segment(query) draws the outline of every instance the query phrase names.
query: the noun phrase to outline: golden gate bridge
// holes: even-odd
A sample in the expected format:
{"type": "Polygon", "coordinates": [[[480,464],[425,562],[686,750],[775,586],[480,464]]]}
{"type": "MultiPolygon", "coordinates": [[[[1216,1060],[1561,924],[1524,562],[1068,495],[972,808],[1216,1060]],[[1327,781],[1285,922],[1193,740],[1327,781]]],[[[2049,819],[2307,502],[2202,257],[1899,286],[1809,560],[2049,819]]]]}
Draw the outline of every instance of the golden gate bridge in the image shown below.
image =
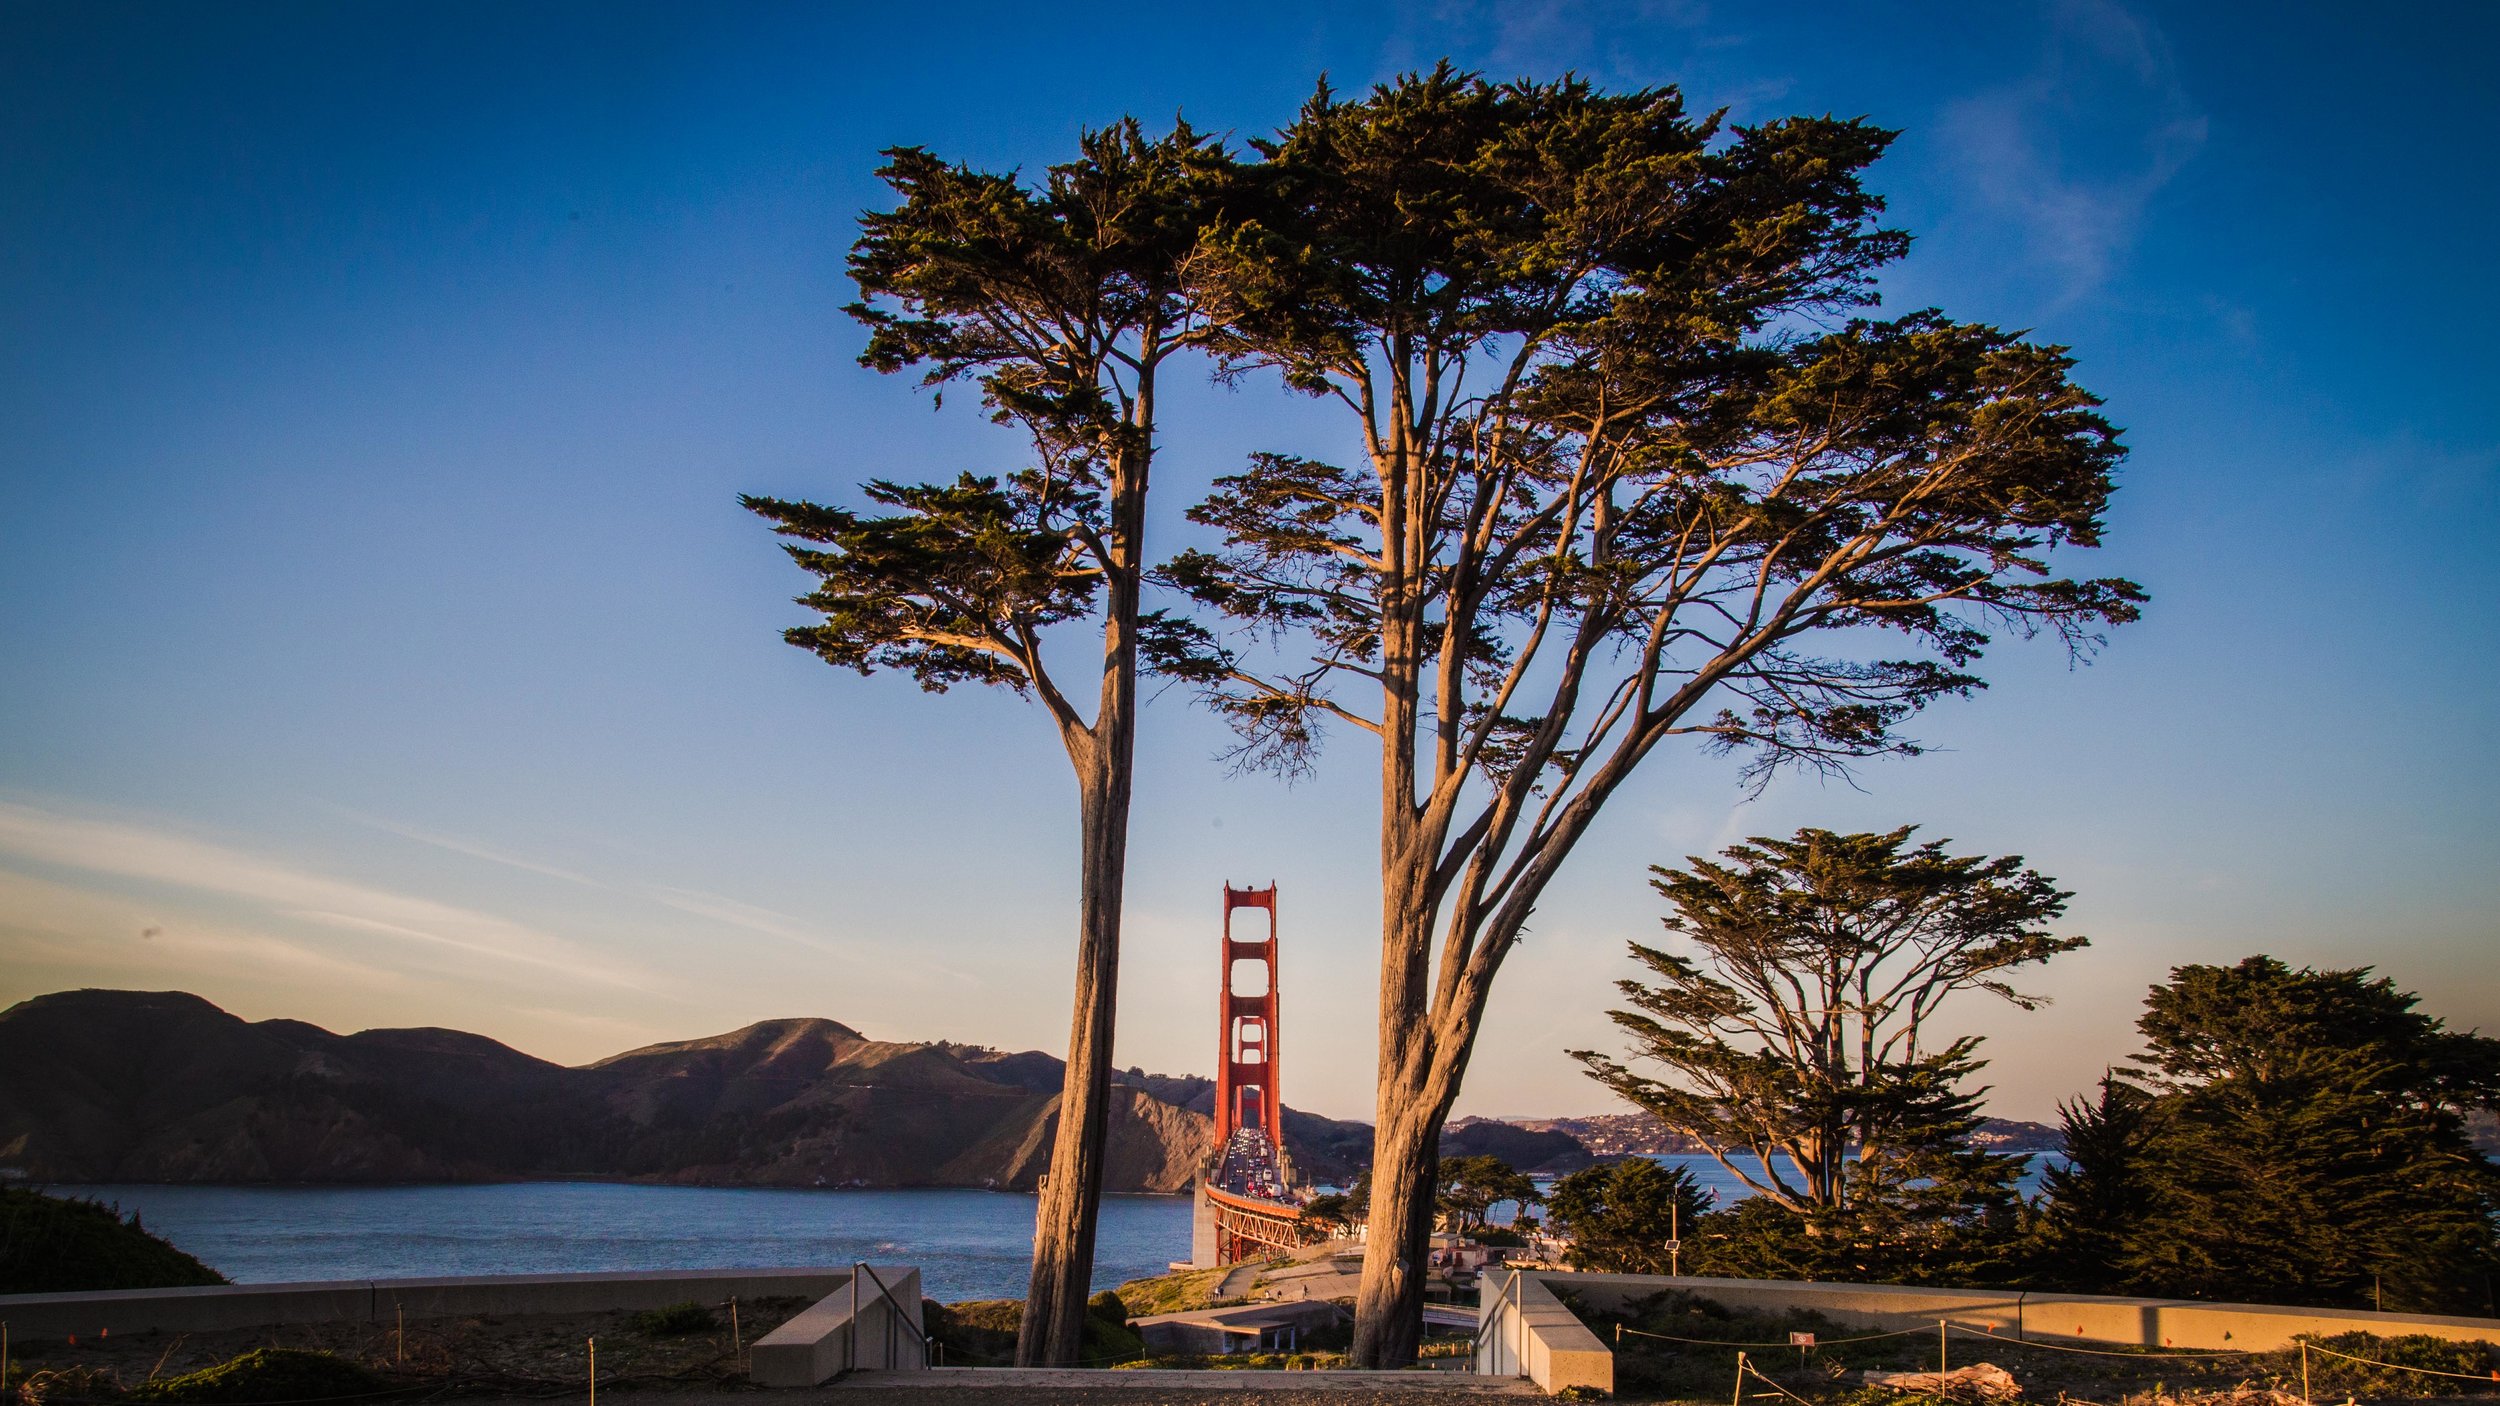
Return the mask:
{"type": "Polygon", "coordinates": [[[1191,1262],[1196,1265],[1232,1264],[1291,1249],[1321,1238],[1300,1218],[1303,1201],[1285,1148],[1278,1069],[1277,890],[1224,887],[1219,1029],[1220,1039],[1212,1141],[1197,1184],[1191,1262]],[[1235,915],[1245,910],[1266,915],[1264,933],[1253,919],[1248,935],[1236,935],[1235,915]]]}

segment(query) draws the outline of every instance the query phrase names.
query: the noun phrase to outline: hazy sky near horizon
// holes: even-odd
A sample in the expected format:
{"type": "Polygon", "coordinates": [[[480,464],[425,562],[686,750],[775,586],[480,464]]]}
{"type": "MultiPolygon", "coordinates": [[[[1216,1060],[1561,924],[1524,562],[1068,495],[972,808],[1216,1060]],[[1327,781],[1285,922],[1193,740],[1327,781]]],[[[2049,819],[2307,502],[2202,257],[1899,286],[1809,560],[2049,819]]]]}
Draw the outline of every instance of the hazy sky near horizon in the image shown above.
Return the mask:
{"type": "MultiPolygon", "coordinates": [[[[1989,1035],[1998,1113],[2038,1118],[2130,1050],[2137,1003],[2171,965],[2271,952],[2296,962],[2377,966],[2457,1025],[2500,1029],[2500,587],[2500,356],[2494,352],[2500,8],[2339,6],[1500,4],[1138,6],[124,5],[0,3],[0,780],[0,1004],[71,985],[187,989],[251,1018],[466,1027],[565,1062],[786,1015],[828,1015],[878,1036],[1060,1049],[1068,1016],[1075,858],[1069,769],[1039,713],[1011,697],[840,674],[779,642],[803,583],[737,492],[847,499],[857,481],[1012,469],[1020,450],[973,409],[857,367],[842,262],[882,147],[914,142],[983,167],[1036,169],[1124,112],[1250,137],[1287,121],[1319,73],[1350,88],[1447,56],[1490,73],[1675,84],[1738,118],[1861,113],[1906,133],[1871,178],[1918,241],[1885,296],[2069,343],[2134,450],[2093,572],[2142,580],[2154,603],[2085,670],[2045,642],[1999,646],[1986,693],[1921,719],[1931,756],[1864,767],[1854,787],[1789,776],[1748,802],[1730,761],[1662,753],[1581,847],[1503,977],[1460,1112],[1608,1111],[1563,1051],[1615,1043],[1602,1014],[1660,911],[1644,869],[1756,834],[1917,823],[1962,849],[2020,853],[2077,892],[2066,927],[2095,943],[2030,980],[2057,1003],[2029,1016],[1967,1000],[1962,1027],[1989,1035]]],[[[1169,1072],[1211,1070],[1219,884],[1282,885],[1282,1074],[1290,1103],[1368,1118],[1377,914],[1371,752],[1342,738],[1304,785],[1225,776],[1218,725],[1173,692],[1145,714],[1117,1060],[1169,1072]]],[[[1188,541],[1180,511],[1255,448],[1348,454],[1336,420],[1267,386],[1188,382],[1169,406],[1155,547],[1188,541]]]]}

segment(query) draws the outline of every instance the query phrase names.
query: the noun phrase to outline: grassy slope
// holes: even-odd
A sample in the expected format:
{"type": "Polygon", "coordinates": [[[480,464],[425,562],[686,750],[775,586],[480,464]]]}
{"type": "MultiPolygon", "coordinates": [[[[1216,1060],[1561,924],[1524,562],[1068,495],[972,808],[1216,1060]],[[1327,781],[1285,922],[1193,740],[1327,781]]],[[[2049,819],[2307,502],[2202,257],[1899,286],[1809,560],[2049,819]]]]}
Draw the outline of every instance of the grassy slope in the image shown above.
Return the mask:
{"type": "Polygon", "coordinates": [[[0,1293],[31,1293],[192,1286],[225,1283],[223,1276],[143,1228],[135,1214],[125,1220],[113,1209],[91,1202],[53,1197],[25,1189],[0,1188],[0,1293]]]}

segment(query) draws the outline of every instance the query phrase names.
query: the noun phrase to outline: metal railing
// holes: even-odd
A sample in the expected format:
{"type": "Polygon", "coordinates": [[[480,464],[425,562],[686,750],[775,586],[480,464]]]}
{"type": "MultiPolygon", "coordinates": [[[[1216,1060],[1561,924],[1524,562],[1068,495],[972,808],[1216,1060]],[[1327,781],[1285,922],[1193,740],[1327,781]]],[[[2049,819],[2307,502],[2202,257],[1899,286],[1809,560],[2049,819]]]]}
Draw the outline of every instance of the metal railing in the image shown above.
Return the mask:
{"type": "Polygon", "coordinates": [[[851,1297],[846,1356],[846,1370],[859,1370],[860,1282],[863,1276],[875,1287],[875,1297],[887,1305],[883,1361],[890,1369],[896,1358],[896,1326],[908,1330],[919,1345],[924,1367],[931,1365],[932,1341],[921,1327],[906,1316],[904,1307],[869,1263],[862,1261],[854,1263],[850,1286],[851,1297]]]}
{"type": "MultiPolygon", "coordinates": [[[[1481,1375],[1485,1373],[1484,1354],[1487,1340],[1500,1332],[1501,1310],[1524,1277],[1523,1271],[1511,1269],[1497,1292],[1494,1302],[1490,1305],[1480,1305],[1478,1326],[1471,1342],[1470,1371],[1481,1375]]],[[[1524,1369],[1524,1340],[1514,1352],[1513,1368],[1524,1369]]],[[[1514,1312],[1512,1316],[1520,1319],[1520,1331],[1524,1336],[1525,1326],[1524,1315],[1514,1312]]],[[[1522,1370],[1515,1370],[1507,1375],[1522,1375],[1522,1370]]],[[[1481,1299],[1481,1277],[1479,1295],[1481,1299]]]]}

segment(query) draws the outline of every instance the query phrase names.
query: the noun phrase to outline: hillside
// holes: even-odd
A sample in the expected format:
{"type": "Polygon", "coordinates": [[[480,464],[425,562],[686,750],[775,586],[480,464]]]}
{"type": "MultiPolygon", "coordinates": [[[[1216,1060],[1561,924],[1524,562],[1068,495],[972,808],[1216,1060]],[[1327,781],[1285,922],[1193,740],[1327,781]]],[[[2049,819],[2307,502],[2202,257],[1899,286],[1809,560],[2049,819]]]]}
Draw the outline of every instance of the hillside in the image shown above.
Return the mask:
{"type": "MultiPolygon", "coordinates": [[[[445,1181],[577,1177],[752,1185],[962,1186],[1031,1189],[1047,1164],[1062,1064],[1043,1052],[1006,1053],[972,1045],[879,1042],[830,1019],[774,1020],[713,1037],[646,1047],[570,1069],[478,1036],[440,1029],[374,1030],[344,1036],[291,1019],[248,1022],[186,993],[84,990],[37,997],[0,1012],[0,1174],[54,1182],[445,1181]]],[[[1187,1188],[1209,1135],[1200,1080],[1124,1077],[1114,1102],[1107,1190],[1164,1193],[1187,1188]]],[[[1349,1143],[1368,1151],[1368,1128],[1288,1111],[1288,1144],[1322,1176],[1333,1173],[1349,1143]]]]}

